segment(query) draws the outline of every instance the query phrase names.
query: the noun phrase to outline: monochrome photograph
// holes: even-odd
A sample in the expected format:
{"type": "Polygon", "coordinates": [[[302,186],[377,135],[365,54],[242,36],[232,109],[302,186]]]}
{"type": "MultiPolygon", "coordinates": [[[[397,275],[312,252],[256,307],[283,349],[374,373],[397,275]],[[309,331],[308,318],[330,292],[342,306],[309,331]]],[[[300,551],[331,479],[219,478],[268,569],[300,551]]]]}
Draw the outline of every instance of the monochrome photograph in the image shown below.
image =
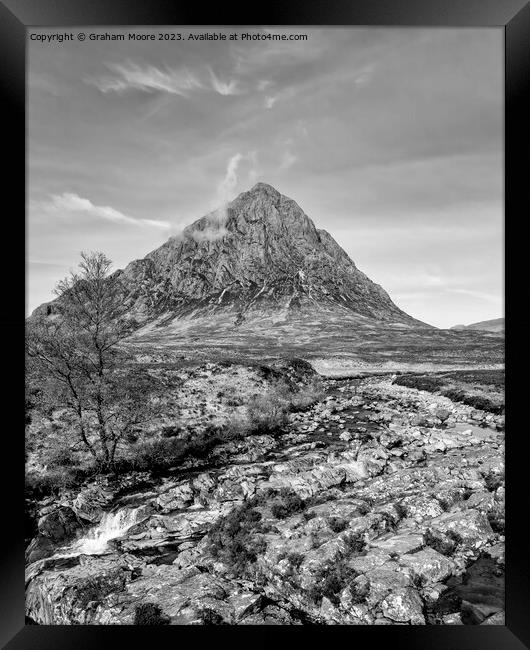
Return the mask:
{"type": "Polygon", "coordinates": [[[91,27],[27,27],[27,105],[25,491],[26,625],[505,625],[504,320],[504,30],[490,27],[91,27]]]}

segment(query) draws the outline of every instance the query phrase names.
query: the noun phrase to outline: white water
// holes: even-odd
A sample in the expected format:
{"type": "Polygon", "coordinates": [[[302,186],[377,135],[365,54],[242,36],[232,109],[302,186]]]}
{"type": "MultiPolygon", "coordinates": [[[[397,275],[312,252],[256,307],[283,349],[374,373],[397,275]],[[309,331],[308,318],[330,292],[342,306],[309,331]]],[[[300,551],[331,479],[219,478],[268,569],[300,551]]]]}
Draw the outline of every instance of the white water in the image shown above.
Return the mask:
{"type": "Polygon", "coordinates": [[[122,509],[115,512],[105,513],[98,525],[89,530],[85,536],[77,540],[70,546],[68,555],[77,555],[82,554],[93,555],[105,553],[108,549],[108,542],[124,535],[130,527],[134,525],[139,519],[142,509],[122,509]]]}

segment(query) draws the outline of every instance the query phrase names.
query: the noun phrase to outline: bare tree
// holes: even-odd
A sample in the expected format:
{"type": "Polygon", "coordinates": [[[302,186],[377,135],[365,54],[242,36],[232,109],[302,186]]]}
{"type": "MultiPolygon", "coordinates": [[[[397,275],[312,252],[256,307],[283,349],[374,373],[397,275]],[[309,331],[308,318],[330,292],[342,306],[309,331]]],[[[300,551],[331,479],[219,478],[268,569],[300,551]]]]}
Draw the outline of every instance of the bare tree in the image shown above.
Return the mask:
{"type": "Polygon", "coordinates": [[[135,325],[128,316],[118,275],[110,274],[111,262],[102,252],[82,253],[78,273],[73,272],[56,286],[57,298],[53,312],[30,319],[27,328],[28,373],[33,383],[37,382],[48,403],[65,408],[70,413],[79,439],[92,455],[100,468],[111,468],[114,464],[119,444],[130,430],[148,416],[148,404],[149,382],[146,376],[129,368],[123,371],[129,357],[120,344],[135,325]]]}

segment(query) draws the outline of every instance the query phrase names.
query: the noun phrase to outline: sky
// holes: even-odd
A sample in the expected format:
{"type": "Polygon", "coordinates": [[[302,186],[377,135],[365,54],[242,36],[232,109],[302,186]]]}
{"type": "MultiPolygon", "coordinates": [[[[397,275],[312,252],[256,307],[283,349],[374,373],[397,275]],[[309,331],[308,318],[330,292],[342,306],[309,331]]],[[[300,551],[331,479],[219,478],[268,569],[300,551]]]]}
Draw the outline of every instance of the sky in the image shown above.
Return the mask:
{"type": "MultiPolygon", "coordinates": [[[[166,28],[89,28],[92,34],[126,34],[126,41],[90,40],[85,41],[29,41],[28,96],[27,312],[53,298],[53,286],[78,264],[81,250],[102,250],[119,269],[155,249],[187,225],[260,181],[294,199],[319,228],[325,228],[353,259],[357,267],[385,289],[397,305],[412,316],[441,328],[503,316],[503,175],[503,28],[166,28]],[[182,41],[127,41],[131,31],[139,34],[182,33],[182,41]],[[308,40],[240,40],[243,32],[254,35],[305,34],[308,40]],[[187,36],[206,33],[238,34],[238,41],[190,41],[187,36]]],[[[38,29],[39,35],[58,33],[56,29],[38,29]]]]}

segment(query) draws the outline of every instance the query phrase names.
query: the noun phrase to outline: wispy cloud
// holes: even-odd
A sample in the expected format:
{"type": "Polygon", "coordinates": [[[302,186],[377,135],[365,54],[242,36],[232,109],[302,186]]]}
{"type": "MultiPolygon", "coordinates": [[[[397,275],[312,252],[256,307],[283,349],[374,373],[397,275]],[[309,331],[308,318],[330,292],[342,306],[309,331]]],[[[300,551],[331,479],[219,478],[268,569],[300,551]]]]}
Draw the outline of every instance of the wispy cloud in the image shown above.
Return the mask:
{"type": "Polygon", "coordinates": [[[84,82],[96,86],[102,93],[122,93],[132,90],[138,90],[150,93],[157,92],[189,97],[193,92],[203,90],[212,90],[221,95],[226,96],[242,94],[243,90],[236,79],[224,80],[215,74],[211,66],[202,67],[202,71],[192,70],[188,67],[174,68],[167,67],[163,68],[148,64],[142,65],[132,61],[124,63],[109,63],[105,65],[112,73],[96,77],[86,77],[84,82]]]}
{"type": "Polygon", "coordinates": [[[365,85],[371,81],[374,75],[376,65],[372,64],[366,66],[355,73],[353,79],[355,85],[360,86],[365,85]]]}
{"type": "MultiPolygon", "coordinates": [[[[298,41],[293,48],[293,41],[285,40],[268,40],[267,43],[259,42],[242,46],[233,46],[231,52],[236,71],[242,73],[251,73],[258,70],[270,71],[285,67],[296,63],[313,61],[321,57],[323,53],[329,46],[320,36],[317,31],[312,30],[308,41],[298,41]]],[[[268,35],[272,37],[285,36],[306,32],[299,28],[294,29],[288,28],[259,28],[251,31],[268,35]]]]}
{"type": "Polygon", "coordinates": [[[469,296],[473,298],[485,301],[497,303],[501,302],[502,298],[498,295],[486,292],[480,291],[461,288],[455,288],[453,289],[449,289],[450,292],[469,296]]]}
{"type": "Polygon", "coordinates": [[[217,186],[216,197],[216,205],[224,205],[230,201],[233,197],[238,180],[237,171],[239,164],[243,158],[243,154],[238,152],[229,159],[224,177],[217,186]]]}
{"type": "Polygon", "coordinates": [[[255,184],[258,177],[258,156],[257,151],[251,151],[247,156],[250,164],[250,168],[248,174],[248,180],[250,185],[255,184]]]}
{"type": "Polygon", "coordinates": [[[211,66],[209,69],[212,88],[218,93],[225,96],[241,94],[241,89],[240,89],[236,80],[232,80],[229,82],[225,82],[218,78],[215,74],[211,66]]]}
{"type": "Polygon", "coordinates": [[[123,64],[112,63],[107,65],[113,74],[100,77],[86,78],[86,82],[95,85],[102,93],[115,92],[120,93],[133,89],[148,92],[166,92],[187,97],[191,91],[205,87],[201,80],[187,68],[175,69],[161,69],[152,65],[140,65],[130,61],[123,64]]]}
{"type": "Polygon", "coordinates": [[[197,230],[191,231],[188,235],[193,239],[198,242],[207,241],[216,241],[224,237],[230,233],[223,225],[218,226],[220,227],[211,226],[203,230],[197,230]]]}
{"type": "Polygon", "coordinates": [[[292,152],[290,147],[292,143],[292,139],[288,139],[285,143],[286,147],[282,155],[279,168],[283,171],[288,169],[299,159],[292,152]]]}
{"type": "Polygon", "coordinates": [[[60,195],[52,195],[50,200],[37,203],[33,203],[30,207],[33,211],[63,217],[78,213],[116,223],[165,229],[169,229],[172,225],[166,221],[147,219],[136,219],[125,214],[109,206],[99,206],[94,204],[88,199],[81,197],[74,193],[66,192],[60,195]]]}
{"type": "Polygon", "coordinates": [[[265,105],[267,109],[271,109],[274,105],[276,102],[278,98],[277,96],[267,96],[265,100],[265,105]]]}
{"type": "Polygon", "coordinates": [[[271,85],[273,83],[269,80],[259,80],[257,84],[257,90],[261,92],[271,85]]]}

